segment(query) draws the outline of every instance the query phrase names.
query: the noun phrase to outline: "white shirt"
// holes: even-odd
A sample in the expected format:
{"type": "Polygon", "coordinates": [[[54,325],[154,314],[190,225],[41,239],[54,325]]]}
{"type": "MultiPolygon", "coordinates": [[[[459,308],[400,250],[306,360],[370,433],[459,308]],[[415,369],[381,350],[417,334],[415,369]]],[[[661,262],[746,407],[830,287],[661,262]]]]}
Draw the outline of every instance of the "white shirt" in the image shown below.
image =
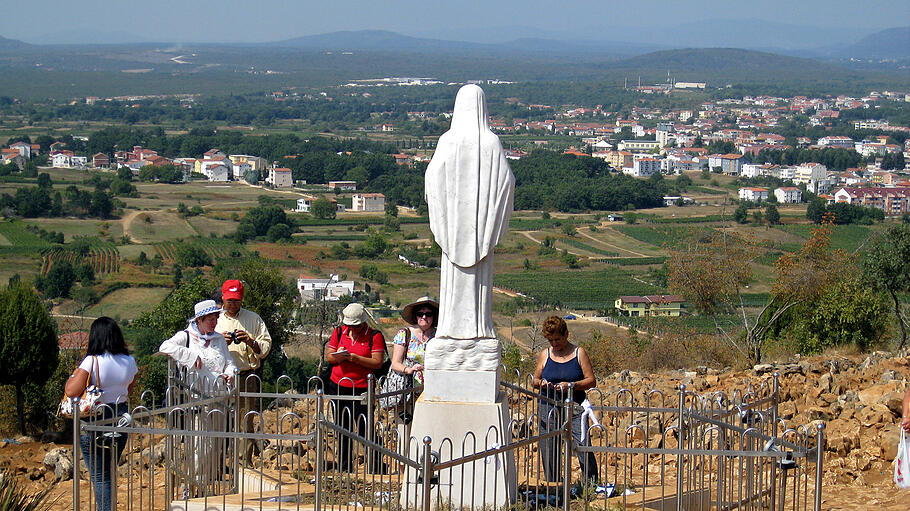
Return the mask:
{"type": "Polygon", "coordinates": [[[171,357],[179,364],[187,369],[189,374],[210,381],[214,381],[220,376],[234,376],[235,367],[224,338],[221,334],[214,332],[205,337],[201,337],[193,332],[189,334],[189,344],[187,348],[187,330],[182,330],[161,344],[159,351],[171,357]],[[202,369],[194,368],[198,357],[202,362],[202,369]]]}
{"type": "Polygon", "coordinates": [[[99,401],[105,404],[116,404],[126,402],[128,397],[128,387],[133,381],[138,371],[136,361],[132,356],[122,354],[114,355],[106,351],[104,354],[96,356],[86,356],[78,367],[89,373],[89,379],[87,385],[98,384],[96,380],[96,370],[100,378],[102,394],[99,401]],[[97,359],[97,366],[93,369],[93,359],[97,359]]]}

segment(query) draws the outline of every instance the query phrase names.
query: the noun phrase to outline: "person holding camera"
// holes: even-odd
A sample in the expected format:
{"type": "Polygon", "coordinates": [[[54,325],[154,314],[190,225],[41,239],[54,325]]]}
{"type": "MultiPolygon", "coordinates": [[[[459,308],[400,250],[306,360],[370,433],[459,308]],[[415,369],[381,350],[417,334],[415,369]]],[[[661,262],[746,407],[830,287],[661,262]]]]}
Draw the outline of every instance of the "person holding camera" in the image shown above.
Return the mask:
{"type": "MultiPolygon", "coordinates": [[[[239,372],[236,384],[241,392],[259,393],[261,391],[262,363],[270,352],[272,341],[268,330],[262,318],[254,312],[242,307],[244,292],[244,284],[239,280],[231,279],[225,281],[221,288],[222,310],[215,328],[219,332],[225,337],[231,357],[239,372]]],[[[254,424],[253,415],[246,415],[250,411],[261,411],[260,399],[246,397],[241,399],[239,412],[242,418],[242,431],[253,432],[254,424]]],[[[245,454],[247,461],[258,448],[257,442],[249,442],[245,454]]]]}

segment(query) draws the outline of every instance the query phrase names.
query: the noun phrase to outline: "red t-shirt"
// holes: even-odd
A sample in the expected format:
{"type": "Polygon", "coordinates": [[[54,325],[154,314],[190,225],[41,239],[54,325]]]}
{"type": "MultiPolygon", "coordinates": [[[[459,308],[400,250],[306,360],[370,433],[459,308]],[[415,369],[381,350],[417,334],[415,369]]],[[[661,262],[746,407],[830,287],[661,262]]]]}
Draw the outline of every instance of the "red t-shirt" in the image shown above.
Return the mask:
{"type": "MultiPolygon", "coordinates": [[[[342,324],[342,327],[334,329],[328,345],[331,353],[337,351],[342,347],[352,354],[370,358],[371,352],[385,352],[385,342],[382,333],[377,330],[368,329],[355,339],[351,337],[354,331],[351,327],[342,324]],[[372,332],[372,351],[370,347],[369,332],[372,332]]],[[[351,383],[347,380],[340,382],[344,378],[348,378],[352,381],[355,388],[364,388],[368,386],[367,377],[373,370],[352,361],[345,361],[334,366],[331,373],[331,381],[343,387],[351,387],[351,383]]]]}

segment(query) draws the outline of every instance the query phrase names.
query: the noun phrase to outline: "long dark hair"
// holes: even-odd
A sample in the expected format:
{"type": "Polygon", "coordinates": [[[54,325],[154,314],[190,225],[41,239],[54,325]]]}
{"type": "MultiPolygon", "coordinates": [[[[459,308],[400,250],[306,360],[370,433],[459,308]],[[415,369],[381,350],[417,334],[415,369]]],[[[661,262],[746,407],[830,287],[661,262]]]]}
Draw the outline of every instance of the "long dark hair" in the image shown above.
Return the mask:
{"type": "Polygon", "coordinates": [[[114,355],[121,354],[130,355],[121,330],[116,321],[109,317],[103,316],[95,320],[91,325],[86,355],[89,356],[101,355],[108,352],[114,355]]]}

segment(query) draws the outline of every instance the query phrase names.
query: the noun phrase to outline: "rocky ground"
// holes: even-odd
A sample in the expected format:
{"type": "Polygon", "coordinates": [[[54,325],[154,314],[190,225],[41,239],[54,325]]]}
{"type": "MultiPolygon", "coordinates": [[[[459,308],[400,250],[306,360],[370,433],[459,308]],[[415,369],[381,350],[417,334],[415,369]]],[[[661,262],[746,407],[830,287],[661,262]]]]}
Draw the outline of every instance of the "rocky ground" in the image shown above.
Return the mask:
{"type": "MultiPolygon", "coordinates": [[[[825,422],[827,440],[823,492],[823,508],[832,510],[863,509],[910,510],[910,494],[897,489],[892,480],[893,462],[897,449],[902,398],[906,378],[910,376],[910,359],[877,352],[870,355],[856,356],[816,357],[784,363],[755,366],[752,370],[720,372],[701,368],[695,371],[675,371],[651,375],[623,372],[600,382],[599,387],[605,390],[628,387],[639,393],[654,387],[671,392],[681,382],[698,393],[719,390],[730,391],[750,383],[757,384],[775,371],[780,374],[781,402],[778,413],[792,425],[825,422]]],[[[54,486],[52,495],[58,499],[53,509],[72,509],[72,485],[68,446],[41,443],[22,438],[0,443],[0,471],[15,475],[32,489],[54,486]]],[[[82,482],[84,496],[89,486],[82,482]]]]}

